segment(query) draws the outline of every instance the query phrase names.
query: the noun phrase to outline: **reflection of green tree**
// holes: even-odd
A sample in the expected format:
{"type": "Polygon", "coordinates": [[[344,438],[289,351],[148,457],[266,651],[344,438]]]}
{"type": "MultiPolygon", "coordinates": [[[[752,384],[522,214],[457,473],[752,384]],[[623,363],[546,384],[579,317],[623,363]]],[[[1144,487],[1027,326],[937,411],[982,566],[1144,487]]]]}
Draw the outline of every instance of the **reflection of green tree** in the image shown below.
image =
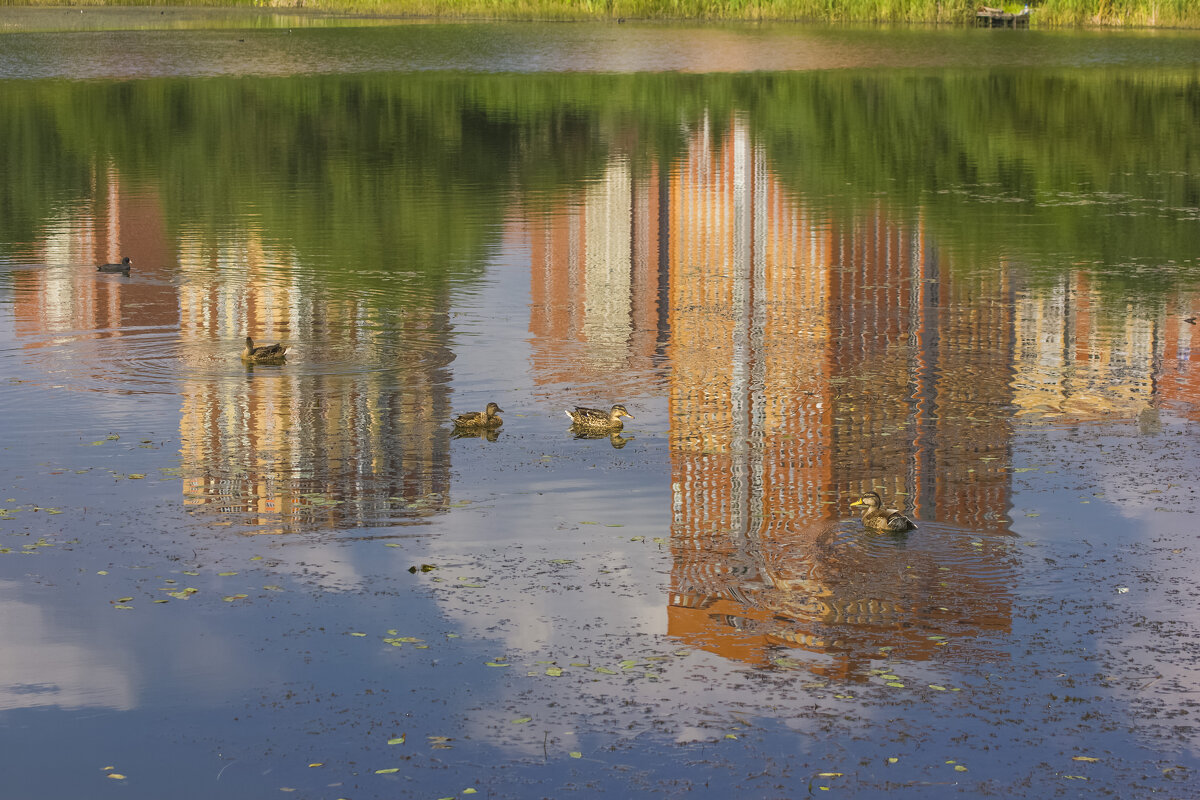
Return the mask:
{"type": "Polygon", "coordinates": [[[837,217],[882,202],[909,216],[919,207],[927,232],[982,263],[1001,250],[1057,275],[1074,262],[1152,266],[1174,261],[1178,271],[1136,269],[1138,286],[1173,285],[1185,270],[1196,271],[1192,253],[1200,189],[1200,78],[1195,74],[1096,71],[1012,71],[869,74],[859,72],[729,75],[486,75],[422,74],[111,82],[6,82],[0,94],[0,238],[9,243],[34,241],[59,206],[92,198],[110,162],[127,181],[157,187],[170,227],[219,240],[232,225],[251,220],[267,241],[286,243],[308,267],[328,272],[330,283],[361,280],[361,269],[339,269],[344,264],[411,270],[432,285],[473,274],[497,239],[508,203],[550,204],[599,171],[614,148],[631,155],[637,175],[653,162],[671,163],[703,115],[719,138],[734,113],[743,113],[780,179],[837,217]]]}
{"type": "Polygon", "coordinates": [[[1027,260],[1047,276],[1060,275],[1075,262],[1100,262],[1099,277],[1121,284],[1134,280],[1141,289],[1176,284],[1182,275],[1176,270],[1146,269],[1174,260],[1190,263],[1189,282],[1199,276],[1187,243],[1195,239],[1195,218],[1200,197],[1200,86],[1197,75],[1105,71],[1051,72],[1030,70],[1003,72],[963,72],[940,76],[911,73],[888,76],[824,73],[771,82],[770,90],[754,94],[752,117],[780,176],[808,195],[864,205],[876,197],[897,208],[921,208],[925,223],[941,244],[982,257],[1002,252],[1027,260]],[[1144,268],[1113,267],[1137,263],[1144,268]]]}

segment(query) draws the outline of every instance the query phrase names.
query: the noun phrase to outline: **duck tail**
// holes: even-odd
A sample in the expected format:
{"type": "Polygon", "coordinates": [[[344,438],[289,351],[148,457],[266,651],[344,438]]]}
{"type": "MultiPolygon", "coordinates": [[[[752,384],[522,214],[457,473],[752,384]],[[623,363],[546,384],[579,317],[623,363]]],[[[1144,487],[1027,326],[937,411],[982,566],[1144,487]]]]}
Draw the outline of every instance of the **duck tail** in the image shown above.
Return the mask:
{"type": "Polygon", "coordinates": [[[564,410],[564,414],[570,419],[574,420],[574,418],[569,410],[564,410]]]}

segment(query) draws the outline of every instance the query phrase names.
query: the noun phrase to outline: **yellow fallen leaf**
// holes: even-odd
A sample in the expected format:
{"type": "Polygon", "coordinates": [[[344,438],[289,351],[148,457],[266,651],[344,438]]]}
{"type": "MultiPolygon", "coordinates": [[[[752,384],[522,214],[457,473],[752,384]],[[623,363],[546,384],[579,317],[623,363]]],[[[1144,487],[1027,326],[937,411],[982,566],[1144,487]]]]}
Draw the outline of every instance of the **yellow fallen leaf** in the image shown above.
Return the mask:
{"type": "Polygon", "coordinates": [[[110,772],[106,777],[113,779],[122,780],[126,779],[126,776],[122,774],[114,772],[110,772]]]}
{"type": "Polygon", "coordinates": [[[1092,763],[1100,761],[1099,759],[1094,757],[1082,756],[1075,756],[1071,759],[1075,761],[1092,763]]]}

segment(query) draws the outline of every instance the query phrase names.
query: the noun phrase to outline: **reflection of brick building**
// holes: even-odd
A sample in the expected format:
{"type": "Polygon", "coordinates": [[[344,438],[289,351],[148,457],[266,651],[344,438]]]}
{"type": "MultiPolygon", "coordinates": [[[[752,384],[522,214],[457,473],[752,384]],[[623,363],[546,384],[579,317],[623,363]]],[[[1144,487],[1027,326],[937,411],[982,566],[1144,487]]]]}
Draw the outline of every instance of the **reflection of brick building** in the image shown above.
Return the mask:
{"type": "Polygon", "coordinates": [[[1161,375],[1155,391],[1162,404],[1192,420],[1200,420],[1200,345],[1200,330],[1196,316],[1200,308],[1200,294],[1177,298],[1172,304],[1175,308],[1162,325],[1162,356],[1160,366],[1161,375]]]}
{"type": "MultiPolygon", "coordinates": [[[[867,647],[905,644],[916,655],[932,647],[925,636],[906,633],[915,609],[949,601],[934,558],[917,559],[926,570],[899,590],[889,587],[888,565],[841,552],[835,543],[838,520],[848,518],[847,500],[868,488],[881,489],[892,502],[914,506],[920,516],[980,528],[999,528],[1008,504],[1008,385],[986,380],[1009,363],[1007,286],[945,275],[919,234],[877,212],[854,222],[832,222],[793,202],[773,178],[745,128],[735,123],[729,139],[715,148],[706,132],[697,133],[691,151],[672,177],[670,240],[671,440],[676,495],[673,540],[675,560],[670,630],[694,643],[746,659],[748,646],[762,660],[773,645],[854,649],[844,631],[872,632],[867,647]]],[[[986,626],[1007,626],[1007,614],[988,613],[986,626]]],[[[971,583],[970,569],[959,567],[956,582],[971,583]]],[[[978,595],[1000,590],[988,584],[976,587],[978,595]]],[[[967,563],[982,558],[966,551],[967,563]]]]}
{"type": "Polygon", "coordinates": [[[1063,276],[1053,284],[1025,292],[1016,301],[1016,403],[1019,415],[1035,418],[1064,419],[1133,418],[1146,408],[1178,398],[1186,405],[1194,404],[1197,393],[1184,388],[1189,379],[1186,365],[1190,358],[1191,327],[1181,319],[1188,313],[1166,316],[1161,310],[1131,314],[1127,308],[1106,308],[1100,292],[1083,272],[1063,276]]]}
{"type": "Polygon", "coordinates": [[[167,272],[171,254],[159,203],[151,190],[129,190],[114,170],[97,171],[96,182],[102,189],[88,205],[69,207],[59,219],[47,221],[48,233],[32,256],[46,265],[44,269],[14,272],[14,314],[17,335],[30,338],[27,346],[36,348],[47,344],[41,334],[68,332],[95,337],[120,335],[123,327],[172,329],[179,321],[175,289],[169,281],[157,280],[167,272]],[[97,264],[121,261],[122,256],[132,257],[136,270],[135,276],[99,275],[94,268],[97,264]]]}
{"type": "Polygon", "coordinates": [[[580,193],[579,198],[554,215],[532,215],[528,223],[531,257],[531,330],[535,382],[591,383],[605,386],[613,398],[624,398],[645,388],[636,373],[650,367],[658,344],[659,291],[658,230],[660,196],[657,169],[644,176],[635,175],[627,159],[616,159],[607,167],[601,179],[580,193]]]}
{"type": "MultiPolygon", "coordinates": [[[[1004,368],[1011,362],[1009,286],[944,272],[916,226],[892,220],[881,210],[854,221],[833,221],[794,201],[774,177],[745,125],[736,119],[724,141],[697,129],[686,155],[656,187],[627,184],[618,158],[592,190],[648,198],[642,202],[582,202],[533,231],[534,379],[570,384],[572,359],[594,335],[585,318],[600,307],[606,320],[642,319],[668,339],[669,437],[673,476],[672,585],[668,620],[671,634],[731,657],[759,663],[777,646],[825,651],[904,644],[917,658],[937,645],[911,624],[913,613],[934,603],[977,618],[979,628],[1008,626],[1004,588],[973,579],[973,564],[991,576],[1001,555],[987,547],[909,554],[910,573],[892,576],[890,564],[845,551],[836,540],[850,497],[868,487],[881,488],[891,501],[911,504],[922,518],[998,530],[1008,506],[1008,413],[1011,395],[1004,368]],[[615,261],[628,275],[594,282],[585,262],[594,252],[586,231],[598,229],[621,240],[615,261]],[[627,289],[638,281],[657,297],[657,322],[644,295],[627,289]],[[595,285],[620,288],[613,296],[589,297],[595,285]],[[643,242],[657,246],[657,253],[629,256],[643,242]],[[959,564],[951,581],[940,570],[946,559],[959,564]]],[[[618,345],[628,334],[614,324],[605,361],[583,362],[598,372],[651,352],[618,345]]]]}
{"type": "Polygon", "coordinates": [[[185,502],[217,512],[237,512],[269,534],[311,526],[328,527],[419,516],[448,507],[448,438],[438,422],[448,414],[448,381],[441,371],[450,358],[443,344],[424,350],[400,344],[447,327],[445,312],[413,308],[384,332],[368,326],[346,327],[345,321],[365,318],[372,310],[358,306],[361,301],[322,294],[290,279],[296,265],[264,249],[256,238],[250,236],[237,251],[201,252],[182,246],[181,333],[185,350],[196,360],[184,385],[181,424],[185,502]],[[295,367],[232,367],[245,377],[215,381],[208,366],[212,353],[237,347],[250,330],[267,340],[284,339],[309,368],[304,380],[297,379],[295,367]],[[367,364],[386,365],[386,372],[363,373],[367,364]]]}
{"type": "Polygon", "coordinates": [[[448,327],[445,309],[412,309],[383,332],[359,327],[347,332],[345,320],[362,320],[376,310],[326,296],[288,260],[267,252],[256,235],[215,248],[188,240],[169,242],[158,199],[151,191],[128,188],[114,169],[97,176],[97,198],[52,221],[37,254],[46,268],[14,272],[14,314],[17,333],[31,349],[59,343],[52,334],[69,334],[74,340],[62,364],[53,366],[59,375],[86,364],[86,386],[94,373],[110,374],[117,391],[134,391],[138,384],[120,371],[131,360],[142,371],[161,360],[167,379],[181,384],[180,422],[184,503],[219,513],[236,513],[271,530],[417,517],[446,508],[449,484],[448,441],[441,423],[448,413],[447,352],[438,335],[448,327]],[[313,353],[348,352],[340,366],[298,380],[297,370],[246,369],[236,355],[246,334],[303,341],[313,353]],[[131,276],[96,273],[95,264],[118,261],[126,254],[135,261],[131,276]],[[87,351],[114,337],[126,337],[115,350],[87,351]],[[388,364],[388,372],[363,374],[361,364],[388,364]],[[423,349],[396,344],[409,338],[430,343],[423,349]]]}

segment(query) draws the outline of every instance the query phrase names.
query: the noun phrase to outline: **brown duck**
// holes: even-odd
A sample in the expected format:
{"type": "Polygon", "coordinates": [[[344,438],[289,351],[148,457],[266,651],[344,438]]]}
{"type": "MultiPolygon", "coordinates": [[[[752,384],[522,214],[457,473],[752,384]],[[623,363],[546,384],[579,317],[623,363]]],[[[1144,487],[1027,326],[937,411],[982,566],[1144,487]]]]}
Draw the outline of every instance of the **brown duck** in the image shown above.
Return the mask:
{"type": "Polygon", "coordinates": [[[879,494],[875,492],[867,492],[858,500],[852,502],[851,506],[865,505],[862,515],[863,525],[868,528],[884,531],[901,532],[911,530],[917,527],[915,523],[898,510],[885,508],[879,494]]]}
{"type": "Polygon", "coordinates": [[[500,427],[504,421],[496,414],[504,412],[495,402],[489,402],[484,412],[471,412],[460,415],[454,419],[454,428],[465,429],[487,429],[500,427]]]}
{"type": "Polygon", "coordinates": [[[609,412],[598,409],[577,407],[572,411],[564,411],[571,418],[573,427],[579,430],[609,432],[622,430],[623,426],[622,417],[633,419],[622,404],[614,404],[609,412]]]}
{"type": "Polygon", "coordinates": [[[284,360],[287,347],[286,345],[278,344],[255,346],[251,337],[247,336],[245,340],[245,347],[241,354],[243,360],[251,362],[275,362],[284,360]]]}

